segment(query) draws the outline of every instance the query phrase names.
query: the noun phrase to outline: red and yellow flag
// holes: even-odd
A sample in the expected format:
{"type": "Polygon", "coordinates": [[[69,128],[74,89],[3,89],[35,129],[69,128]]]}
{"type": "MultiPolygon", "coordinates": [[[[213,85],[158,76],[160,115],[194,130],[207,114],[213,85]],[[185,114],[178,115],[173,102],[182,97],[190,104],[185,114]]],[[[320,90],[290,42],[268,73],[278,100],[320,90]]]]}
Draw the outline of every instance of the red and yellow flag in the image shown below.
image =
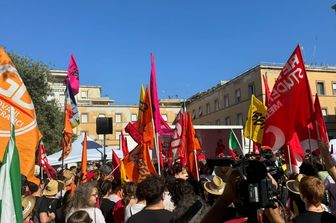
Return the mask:
{"type": "Polygon", "coordinates": [[[146,88],[145,101],[143,111],[142,123],[138,126],[140,133],[142,133],[143,137],[143,142],[149,146],[150,148],[154,148],[155,147],[154,142],[154,130],[153,117],[150,94],[150,90],[148,86],[146,88]]]}
{"type": "Polygon", "coordinates": [[[16,143],[19,153],[21,174],[25,175],[28,179],[28,180],[39,184],[39,180],[34,177],[35,154],[41,135],[38,128],[37,123],[34,105],[32,100],[19,74],[10,58],[2,48],[0,48],[0,111],[0,160],[2,160],[10,135],[10,106],[15,107],[15,127],[16,143]]]}

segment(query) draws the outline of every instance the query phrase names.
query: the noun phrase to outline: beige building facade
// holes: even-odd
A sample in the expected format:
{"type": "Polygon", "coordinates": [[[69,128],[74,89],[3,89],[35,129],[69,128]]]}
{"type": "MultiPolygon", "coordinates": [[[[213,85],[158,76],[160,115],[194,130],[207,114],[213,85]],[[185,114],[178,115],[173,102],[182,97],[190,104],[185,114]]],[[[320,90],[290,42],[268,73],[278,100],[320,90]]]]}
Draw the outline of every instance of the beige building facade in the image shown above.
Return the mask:
{"type": "MultiPolygon", "coordinates": [[[[194,125],[244,125],[246,121],[252,93],[260,100],[265,101],[265,90],[263,82],[262,75],[265,75],[269,86],[271,90],[283,66],[260,64],[240,74],[232,80],[226,81],[222,81],[216,86],[203,92],[194,95],[187,100],[187,111],[191,113],[194,125]]],[[[336,67],[320,67],[306,66],[307,75],[309,80],[311,89],[313,96],[318,93],[320,100],[322,112],[325,118],[328,130],[328,134],[330,138],[336,138],[336,67]]]]}

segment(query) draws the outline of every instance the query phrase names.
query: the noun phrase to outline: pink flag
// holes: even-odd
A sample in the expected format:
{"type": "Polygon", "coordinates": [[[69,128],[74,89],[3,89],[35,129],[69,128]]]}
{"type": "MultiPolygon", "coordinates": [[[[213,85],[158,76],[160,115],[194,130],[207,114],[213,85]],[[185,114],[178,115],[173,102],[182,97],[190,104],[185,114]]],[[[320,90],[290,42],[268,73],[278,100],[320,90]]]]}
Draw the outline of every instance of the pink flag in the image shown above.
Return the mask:
{"type": "Polygon", "coordinates": [[[79,74],[78,67],[77,65],[74,57],[73,54],[71,54],[69,66],[67,72],[67,78],[69,79],[73,94],[76,95],[79,91],[79,74]]]}
{"type": "Polygon", "coordinates": [[[271,96],[270,90],[268,85],[267,80],[264,74],[263,77],[263,81],[265,89],[265,104],[267,108],[269,105],[269,100],[271,96]]]}
{"type": "Polygon", "coordinates": [[[154,56],[155,55],[151,54],[151,67],[150,86],[151,99],[152,105],[153,117],[154,121],[155,131],[161,135],[171,135],[172,131],[170,127],[163,119],[160,113],[160,109],[158,96],[156,80],[156,72],[155,65],[154,56]]]}
{"type": "Polygon", "coordinates": [[[280,73],[278,78],[273,88],[269,102],[265,124],[265,128],[262,146],[269,146],[276,151],[292,139],[293,133],[302,131],[313,119],[313,110],[311,92],[300,48],[298,45],[295,50],[280,73]]]}

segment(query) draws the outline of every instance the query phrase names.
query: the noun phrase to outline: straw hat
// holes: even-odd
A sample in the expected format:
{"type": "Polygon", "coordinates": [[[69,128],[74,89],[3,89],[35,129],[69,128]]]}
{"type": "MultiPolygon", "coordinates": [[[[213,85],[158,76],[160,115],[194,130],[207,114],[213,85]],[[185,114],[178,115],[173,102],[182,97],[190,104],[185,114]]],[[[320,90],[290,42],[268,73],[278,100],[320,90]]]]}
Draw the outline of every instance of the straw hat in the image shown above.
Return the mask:
{"type": "Polygon", "coordinates": [[[50,196],[56,195],[59,191],[59,187],[58,189],[59,184],[58,181],[54,180],[50,180],[49,182],[44,189],[43,194],[43,195],[50,196]]]}
{"type": "Polygon", "coordinates": [[[215,175],[212,179],[212,180],[207,182],[204,184],[204,188],[208,193],[216,195],[222,195],[222,194],[224,190],[225,184],[222,179],[218,176],[215,175]]]}
{"type": "Polygon", "coordinates": [[[36,199],[34,196],[27,196],[22,199],[23,218],[24,219],[25,219],[30,215],[34,208],[35,207],[36,199]]]}
{"type": "Polygon", "coordinates": [[[295,179],[289,180],[286,182],[286,186],[288,189],[289,190],[294,193],[299,195],[300,193],[299,189],[299,185],[301,180],[305,175],[301,174],[299,174],[295,179]]]}
{"type": "Polygon", "coordinates": [[[65,185],[66,186],[70,185],[72,182],[72,178],[74,177],[74,173],[72,171],[68,170],[64,170],[63,174],[65,185]]]}

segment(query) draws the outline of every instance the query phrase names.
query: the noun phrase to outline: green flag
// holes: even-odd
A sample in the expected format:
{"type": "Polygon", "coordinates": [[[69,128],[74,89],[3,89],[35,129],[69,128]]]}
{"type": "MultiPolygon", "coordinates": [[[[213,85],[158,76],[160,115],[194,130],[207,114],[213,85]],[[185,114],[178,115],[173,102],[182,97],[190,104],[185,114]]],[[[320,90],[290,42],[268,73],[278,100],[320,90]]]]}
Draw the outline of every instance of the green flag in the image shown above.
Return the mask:
{"type": "Polygon", "coordinates": [[[0,222],[9,223],[9,222],[18,223],[22,223],[23,219],[21,199],[21,186],[20,163],[19,158],[18,151],[16,147],[15,137],[14,116],[14,109],[11,109],[11,133],[10,138],[5,151],[2,165],[0,171],[0,222]]]}
{"type": "Polygon", "coordinates": [[[235,134],[231,128],[229,142],[229,148],[232,150],[234,150],[238,148],[239,146],[239,142],[238,142],[236,137],[235,134]]]}

